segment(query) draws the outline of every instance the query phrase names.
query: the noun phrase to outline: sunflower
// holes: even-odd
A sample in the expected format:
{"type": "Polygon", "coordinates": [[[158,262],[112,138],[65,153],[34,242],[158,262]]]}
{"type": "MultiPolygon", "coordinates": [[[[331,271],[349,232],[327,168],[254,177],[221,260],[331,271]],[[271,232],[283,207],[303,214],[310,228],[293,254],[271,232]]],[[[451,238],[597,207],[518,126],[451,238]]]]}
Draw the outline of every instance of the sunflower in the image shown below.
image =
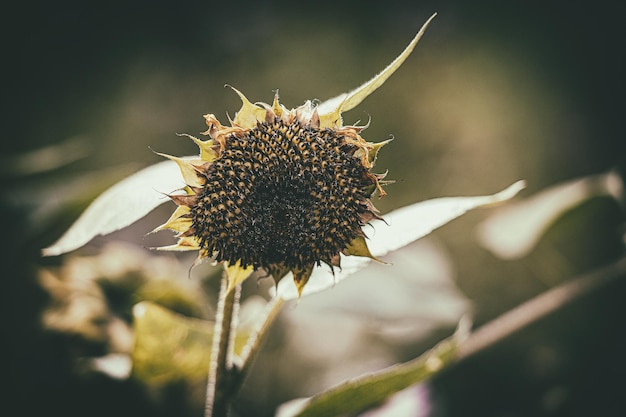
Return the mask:
{"type": "Polygon", "coordinates": [[[169,229],[177,232],[178,244],[161,249],[199,251],[198,260],[209,258],[226,264],[231,287],[254,270],[264,269],[278,281],[290,270],[300,293],[316,265],[340,266],[340,254],[372,257],[365,242],[362,226],[379,215],[370,200],[372,193],[385,194],[380,181],[385,175],[371,173],[378,149],[387,142],[369,143],[360,136],[363,127],[342,125],[339,112],[320,115],[318,108],[309,101],[299,107],[290,110],[281,105],[277,93],[272,105],[264,103],[252,104],[240,91],[236,91],[244,104],[228,127],[222,125],[213,114],[204,115],[209,130],[203,133],[211,138],[205,141],[189,136],[200,147],[200,158],[189,160],[164,155],[178,164],[186,184],[184,195],[169,195],[178,207],[169,220],[156,230],[169,229]]]}

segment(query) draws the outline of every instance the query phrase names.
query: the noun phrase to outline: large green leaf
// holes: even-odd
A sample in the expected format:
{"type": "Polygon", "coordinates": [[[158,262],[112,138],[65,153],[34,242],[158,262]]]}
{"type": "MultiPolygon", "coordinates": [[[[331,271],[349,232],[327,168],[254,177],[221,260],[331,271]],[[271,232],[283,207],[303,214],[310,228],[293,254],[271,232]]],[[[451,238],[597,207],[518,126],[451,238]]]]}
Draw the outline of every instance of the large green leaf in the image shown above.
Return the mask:
{"type": "Polygon", "coordinates": [[[461,340],[465,337],[459,337],[463,332],[459,332],[453,336],[441,342],[432,349],[414,360],[402,364],[394,365],[383,370],[348,380],[312,397],[296,403],[282,406],[276,417],[329,417],[347,414],[353,414],[379,404],[393,394],[422,381],[438,372],[453,359],[461,340]]]}

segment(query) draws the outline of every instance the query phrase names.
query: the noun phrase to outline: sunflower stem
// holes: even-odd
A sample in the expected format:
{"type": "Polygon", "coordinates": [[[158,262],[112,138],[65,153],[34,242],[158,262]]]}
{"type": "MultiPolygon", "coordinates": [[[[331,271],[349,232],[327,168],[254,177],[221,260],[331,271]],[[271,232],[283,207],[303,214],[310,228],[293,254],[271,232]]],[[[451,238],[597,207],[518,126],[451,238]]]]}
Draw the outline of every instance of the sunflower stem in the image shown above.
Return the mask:
{"type": "Polygon", "coordinates": [[[227,416],[231,399],[236,393],[236,387],[233,380],[237,372],[233,365],[233,358],[234,340],[238,318],[239,302],[241,289],[239,285],[230,291],[228,289],[228,278],[225,274],[221,282],[216,317],[213,342],[211,353],[211,361],[207,386],[207,391],[205,407],[205,417],[227,416]]]}

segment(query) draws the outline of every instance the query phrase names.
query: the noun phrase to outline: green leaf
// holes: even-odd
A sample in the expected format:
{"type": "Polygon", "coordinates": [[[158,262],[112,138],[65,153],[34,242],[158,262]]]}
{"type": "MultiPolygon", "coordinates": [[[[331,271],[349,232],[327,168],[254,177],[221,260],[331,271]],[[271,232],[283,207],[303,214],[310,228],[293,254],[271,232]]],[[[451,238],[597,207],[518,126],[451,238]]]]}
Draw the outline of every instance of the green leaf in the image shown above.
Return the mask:
{"type": "MultiPolygon", "coordinates": [[[[209,368],[214,323],[181,315],[155,304],[144,301],[134,306],[133,311],[135,334],[135,343],[132,356],[133,360],[133,376],[150,384],[161,384],[185,379],[202,380],[207,377],[209,368]]],[[[241,328],[235,340],[235,353],[240,353],[250,333],[241,328]]]]}
{"type": "Polygon", "coordinates": [[[462,339],[466,338],[464,330],[443,341],[429,351],[417,358],[405,363],[391,366],[385,369],[343,382],[325,391],[298,403],[297,407],[292,408],[282,407],[277,414],[278,417],[328,417],[359,412],[380,403],[393,394],[422,381],[438,372],[453,359],[462,339]]]}
{"type": "Polygon", "coordinates": [[[133,351],[133,376],[149,383],[162,383],[189,378],[195,379],[206,377],[210,361],[210,350],[212,341],[213,323],[183,316],[149,302],[140,302],[133,309],[135,333],[135,345],[133,351]]]}

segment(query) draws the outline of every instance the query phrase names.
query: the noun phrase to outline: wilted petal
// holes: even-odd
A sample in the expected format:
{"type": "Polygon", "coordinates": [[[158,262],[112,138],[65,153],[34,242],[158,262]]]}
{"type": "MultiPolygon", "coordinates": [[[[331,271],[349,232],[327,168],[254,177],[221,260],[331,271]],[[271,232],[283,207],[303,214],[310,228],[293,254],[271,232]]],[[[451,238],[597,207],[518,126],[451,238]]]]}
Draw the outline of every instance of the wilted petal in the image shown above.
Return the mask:
{"type": "Polygon", "coordinates": [[[250,276],[254,270],[253,266],[242,267],[239,260],[233,265],[229,265],[226,261],[225,267],[228,277],[228,293],[250,276]]]}
{"type": "Polygon", "coordinates": [[[59,240],[49,247],[42,250],[44,256],[56,256],[74,250],[84,245],[96,236],[111,233],[127,226],[142,218],[155,208],[170,200],[165,194],[179,189],[185,185],[178,166],[174,161],[168,160],[143,169],[116,184],[95,199],[59,240]]]}
{"type": "Polygon", "coordinates": [[[362,236],[358,236],[351,242],[347,245],[345,253],[349,255],[372,258],[371,259],[382,262],[382,261],[373,256],[370,251],[367,245],[367,240],[362,236]]]}
{"type": "MultiPolygon", "coordinates": [[[[379,258],[392,251],[400,248],[420,238],[472,209],[500,203],[510,199],[525,187],[525,181],[518,181],[501,192],[488,196],[439,198],[418,203],[396,210],[384,216],[385,221],[375,220],[364,228],[369,237],[368,246],[372,255],[379,258]]],[[[334,267],[334,274],[329,267],[325,265],[315,268],[302,294],[306,295],[325,290],[368,265],[371,259],[366,257],[342,256],[341,261],[341,268],[334,267]]],[[[291,279],[282,279],[278,285],[277,294],[286,300],[297,299],[298,294],[291,279]]]]}
{"type": "Polygon", "coordinates": [[[151,233],[155,233],[168,228],[177,231],[178,233],[182,233],[187,230],[192,226],[190,222],[190,218],[187,216],[190,212],[190,207],[183,205],[179,205],[169,218],[166,223],[155,228],[151,233]]]}
{"type": "Polygon", "coordinates": [[[593,197],[606,195],[615,197],[619,202],[623,197],[623,186],[620,176],[613,171],[607,174],[592,176],[559,184],[544,190],[531,197],[506,207],[495,213],[480,225],[477,231],[479,242],[487,249],[497,256],[503,259],[518,259],[528,254],[537,244],[547,229],[565,212],[593,197]]]}
{"type": "Polygon", "coordinates": [[[202,165],[203,161],[199,159],[194,161],[187,159],[183,158],[179,158],[174,156],[162,153],[156,152],[156,154],[163,157],[173,161],[177,164],[181,172],[181,174],[186,185],[199,188],[203,186],[204,182],[198,174],[198,166],[202,165]]]}
{"type": "Polygon", "coordinates": [[[229,85],[226,86],[229,87],[239,96],[242,102],[242,107],[236,114],[235,118],[232,125],[248,129],[254,127],[257,123],[265,120],[266,112],[264,108],[252,103],[246,98],[244,94],[235,88],[229,85]]]}
{"type": "MultiPolygon", "coordinates": [[[[323,265],[315,268],[301,294],[303,296],[315,293],[331,287],[336,283],[342,280],[367,266],[371,260],[370,258],[341,255],[341,268],[334,266],[334,275],[329,265],[323,265]]],[[[291,300],[300,298],[298,292],[293,280],[291,271],[277,284],[277,294],[285,300],[291,300]]]]}

